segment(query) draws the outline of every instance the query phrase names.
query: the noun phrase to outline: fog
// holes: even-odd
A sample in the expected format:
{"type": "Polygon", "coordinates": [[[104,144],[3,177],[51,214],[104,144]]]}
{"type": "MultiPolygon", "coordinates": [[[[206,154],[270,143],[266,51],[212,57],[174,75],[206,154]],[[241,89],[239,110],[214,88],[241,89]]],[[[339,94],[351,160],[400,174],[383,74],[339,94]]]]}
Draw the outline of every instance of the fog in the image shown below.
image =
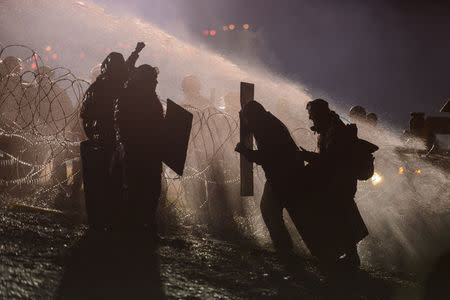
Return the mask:
{"type": "MultiPolygon", "coordinates": [[[[48,57],[50,67],[63,66],[70,69],[76,76],[88,80],[90,69],[103,60],[108,51],[116,51],[128,56],[138,41],[144,41],[147,45],[141,53],[138,64],[147,63],[160,69],[158,92],[162,100],[169,98],[179,103],[183,100],[182,81],[187,75],[195,75],[202,83],[202,95],[206,98],[211,98],[211,90],[214,89],[214,104],[220,103],[220,98],[230,92],[239,92],[240,81],[255,83],[255,98],[288,125],[298,145],[310,150],[316,150],[316,137],[309,130],[310,124],[305,110],[306,102],[312,99],[306,88],[296,83],[291,82],[261,65],[236,65],[217,54],[195,44],[180,40],[152,25],[132,16],[114,16],[106,14],[101,7],[89,1],[25,0],[0,2],[0,41],[1,45],[23,44],[35,49],[42,58],[48,57]],[[280,109],[281,100],[287,109],[280,109]],[[51,51],[46,51],[46,46],[51,46],[51,51]],[[51,58],[57,52],[57,59],[51,58]]],[[[375,130],[361,126],[358,134],[381,147],[376,154],[375,169],[382,179],[377,185],[373,181],[359,182],[355,200],[371,234],[358,246],[363,265],[378,267],[387,270],[416,270],[450,247],[450,198],[448,169],[443,169],[413,155],[399,155],[394,148],[402,145],[399,138],[387,124],[375,130]],[[399,175],[400,166],[407,171],[399,175]]],[[[225,138],[217,143],[223,147],[212,146],[208,141],[204,147],[207,152],[207,167],[216,168],[217,152],[224,153],[228,151],[226,165],[230,169],[239,165],[239,156],[231,151],[239,136],[236,123],[238,115],[230,115],[225,121],[215,120],[221,130],[208,130],[208,139],[215,135],[225,138]],[[232,124],[225,134],[219,124],[232,124]]],[[[247,234],[255,236],[264,244],[268,244],[268,236],[259,213],[259,199],[263,182],[261,169],[257,168],[255,198],[238,200],[245,203],[246,217],[251,226],[246,227],[247,234]]],[[[188,156],[187,175],[182,181],[196,180],[212,183],[219,181],[225,186],[236,185],[236,177],[228,177],[214,178],[214,172],[208,173],[194,166],[196,159],[188,156]]],[[[172,186],[168,193],[169,198],[174,194],[180,195],[183,184],[170,179],[172,186]]],[[[179,214],[186,217],[196,207],[188,204],[189,200],[176,197],[187,209],[179,214]]],[[[327,99],[332,109],[346,118],[346,112],[335,104],[334,99],[327,99]]],[[[212,189],[213,193],[208,195],[207,201],[215,203],[214,196],[223,197],[218,190],[212,189]]],[[[13,49],[1,56],[16,55],[13,49]]],[[[194,130],[203,131],[201,125],[194,125],[194,130]]],[[[30,69],[32,61],[25,61],[25,67],[30,69]]],[[[307,251],[299,244],[300,251],[307,251]]],[[[237,199],[224,199],[231,202],[237,199]]]]}

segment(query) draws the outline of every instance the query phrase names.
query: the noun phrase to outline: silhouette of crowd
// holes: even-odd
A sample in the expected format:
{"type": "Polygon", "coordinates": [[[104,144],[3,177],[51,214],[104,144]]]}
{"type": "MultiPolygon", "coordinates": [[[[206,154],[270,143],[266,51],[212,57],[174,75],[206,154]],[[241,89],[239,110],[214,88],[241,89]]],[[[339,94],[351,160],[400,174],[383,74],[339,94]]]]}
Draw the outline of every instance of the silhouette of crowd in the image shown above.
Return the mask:
{"type": "MultiPolygon", "coordinates": [[[[355,270],[361,265],[356,245],[369,234],[354,199],[358,180],[368,180],[373,174],[373,154],[379,147],[358,138],[356,123],[345,125],[337,114],[331,110],[325,100],[319,99],[308,102],[306,109],[313,124],[311,130],[318,135],[318,152],[310,152],[295,143],[287,126],[257,101],[250,101],[239,110],[239,97],[237,93],[230,92],[222,98],[221,109],[234,116],[239,113],[243,126],[247,128],[256,141],[256,150],[236,141],[235,151],[241,154],[243,158],[262,167],[266,180],[260,204],[261,213],[276,251],[282,256],[293,255],[293,243],[283,218],[283,209],[287,210],[303,240],[313,255],[319,259],[324,270],[332,272],[340,269],[355,270]]],[[[139,52],[144,48],[144,43],[138,43],[136,49],[126,61],[120,53],[111,52],[101,64],[100,72],[85,94],[80,115],[88,141],[81,144],[87,209],[89,225],[97,231],[148,231],[153,240],[158,241],[156,220],[155,216],[161,192],[162,163],[170,146],[166,141],[171,134],[162,104],[156,92],[159,69],[146,64],[135,67],[139,52]]],[[[236,159],[232,149],[223,151],[225,157],[216,159],[211,166],[205,144],[198,145],[197,135],[203,136],[202,130],[209,127],[203,126],[204,112],[215,105],[215,100],[205,98],[201,93],[201,81],[191,74],[182,80],[183,99],[180,104],[193,114],[191,138],[187,152],[187,160],[199,173],[212,172],[223,180],[223,171],[230,160],[236,159]]],[[[219,215],[223,218],[234,217],[225,213],[227,204],[233,206],[232,211],[239,211],[239,205],[229,204],[209,196],[223,194],[224,190],[199,176],[195,182],[189,181],[184,183],[185,197],[190,200],[199,217],[207,218],[210,223],[221,222],[219,215]],[[223,214],[212,214],[210,209],[223,210],[223,214]]],[[[349,118],[355,123],[363,121],[375,126],[377,119],[375,114],[367,115],[363,107],[352,107],[349,118]]],[[[283,102],[278,108],[281,117],[289,110],[283,102]]],[[[240,201],[240,194],[234,189],[228,197],[240,201]]],[[[223,128],[215,130],[213,138],[220,140],[223,128]]],[[[292,124],[296,119],[290,118],[288,122],[292,124]]]]}
{"type": "MultiPolygon", "coordinates": [[[[273,245],[280,258],[294,257],[294,245],[283,215],[284,209],[288,212],[301,238],[313,256],[317,257],[323,270],[331,274],[342,272],[355,272],[361,264],[357,246],[369,233],[364,221],[354,200],[357,189],[357,180],[369,180],[374,173],[374,154],[379,147],[358,137],[358,128],[377,128],[378,117],[361,106],[350,107],[348,124],[322,98],[309,101],[305,108],[312,124],[310,131],[317,136],[317,152],[309,151],[296,144],[289,129],[297,122],[286,99],[279,98],[273,114],[255,99],[241,106],[238,91],[228,91],[219,101],[219,109],[213,95],[210,100],[202,95],[202,83],[196,75],[188,75],[181,82],[182,97],[180,105],[192,114],[188,148],[182,159],[188,161],[192,178],[181,182],[186,201],[199,220],[205,220],[220,227],[243,210],[238,180],[227,187],[216,183],[239,177],[238,163],[234,163],[240,154],[242,158],[261,167],[264,173],[265,181],[259,205],[261,215],[273,245]],[[256,148],[246,147],[241,141],[234,140],[221,143],[240,128],[213,118],[218,110],[223,115],[241,119],[241,123],[253,136],[256,148]]],[[[81,143],[80,149],[88,224],[93,233],[117,232],[135,235],[141,233],[154,244],[160,240],[156,215],[162,192],[165,159],[171,145],[166,140],[171,133],[164,102],[160,100],[157,91],[159,68],[146,64],[135,66],[144,45],[141,41],[126,60],[121,53],[111,52],[102,62],[91,69],[90,85],[84,95],[79,115],[83,131],[78,126],[78,118],[67,118],[76,110],[66,91],[54,83],[55,71],[44,65],[35,70],[35,83],[25,82],[19,75],[23,68],[23,62],[15,57],[7,57],[0,63],[1,89],[10,91],[2,99],[1,117],[2,127],[23,128],[33,127],[40,135],[66,138],[67,134],[88,139],[81,143]]],[[[411,119],[405,137],[415,136],[426,141],[428,149],[435,147],[435,138],[429,128],[436,119],[425,119],[424,113],[411,113],[411,119]]],[[[53,161],[54,166],[64,164],[72,148],[66,148],[53,161]]],[[[53,175],[59,183],[67,179],[66,168],[59,168],[53,175]]],[[[3,149],[19,148],[19,144],[1,139],[3,149]]],[[[79,192],[82,180],[78,177],[72,187],[79,192]]],[[[2,168],[2,180],[10,175],[2,168]]],[[[73,168],[80,170],[81,166],[74,163],[73,168]]],[[[30,153],[30,159],[39,160],[30,153]]]]}

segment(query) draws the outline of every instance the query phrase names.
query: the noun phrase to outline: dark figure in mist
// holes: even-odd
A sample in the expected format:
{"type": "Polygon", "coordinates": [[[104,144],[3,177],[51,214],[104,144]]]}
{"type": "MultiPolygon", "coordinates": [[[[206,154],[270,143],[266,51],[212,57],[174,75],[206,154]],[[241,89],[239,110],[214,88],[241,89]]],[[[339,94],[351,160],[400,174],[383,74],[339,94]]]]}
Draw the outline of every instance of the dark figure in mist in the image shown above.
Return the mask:
{"type": "Polygon", "coordinates": [[[349,112],[349,116],[350,120],[354,123],[362,123],[366,122],[366,118],[367,114],[365,108],[361,106],[357,105],[350,108],[349,112]]]}
{"type": "Polygon", "coordinates": [[[80,115],[83,122],[83,128],[89,140],[89,144],[83,144],[89,149],[88,153],[95,153],[98,159],[90,158],[89,168],[90,172],[86,171],[85,163],[83,163],[84,172],[85,192],[88,190],[92,191],[95,196],[91,197],[86,196],[86,205],[88,216],[88,221],[91,226],[95,228],[103,228],[114,222],[114,215],[121,200],[120,179],[114,178],[109,171],[116,143],[116,135],[114,125],[114,105],[118,98],[123,94],[125,82],[129,79],[130,73],[133,73],[135,63],[138,57],[138,53],[145,45],[139,42],[136,49],[130,56],[126,62],[121,54],[116,52],[110,53],[101,64],[101,73],[88,89],[83,99],[80,115]]]}
{"type": "Polygon", "coordinates": [[[266,176],[266,181],[260,205],[262,216],[265,223],[268,229],[275,248],[278,252],[285,253],[289,252],[293,246],[291,238],[288,232],[283,219],[283,208],[289,209],[290,200],[293,196],[291,187],[295,186],[295,181],[304,164],[296,163],[298,149],[287,128],[283,123],[272,114],[264,109],[262,105],[255,101],[251,101],[242,109],[242,116],[248,127],[254,135],[258,150],[252,150],[247,148],[240,143],[236,147],[236,151],[244,155],[246,159],[262,166],[266,176]]]}
{"type": "Polygon", "coordinates": [[[313,254],[319,257],[325,265],[334,265],[342,255],[346,254],[341,262],[346,266],[354,268],[360,266],[360,261],[357,251],[357,243],[369,234],[353,198],[357,189],[357,178],[352,169],[352,157],[350,149],[356,138],[335,112],[330,110],[327,102],[321,99],[316,99],[307,104],[308,115],[315,125],[310,129],[319,134],[318,141],[318,153],[304,151],[300,153],[303,159],[309,162],[306,169],[311,188],[311,198],[310,202],[317,210],[317,215],[311,217],[317,222],[314,228],[315,236],[302,236],[313,254]]]}
{"type": "Polygon", "coordinates": [[[371,126],[373,127],[377,127],[378,119],[377,115],[374,113],[369,113],[368,115],[367,113],[366,119],[367,123],[371,126]]]}
{"type": "Polygon", "coordinates": [[[162,158],[164,147],[162,140],[163,116],[163,107],[156,92],[158,69],[148,65],[140,65],[128,83],[123,96],[119,100],[119,108],[118,125],[120,136],[125,152],[125,170],[124,175],[128,189],[127,198],[123,204],[125,213],[124,220],[125,224],[138,229],[147,229],[156,235],[156,227],[155,216],[161,191],[162,158]]]}

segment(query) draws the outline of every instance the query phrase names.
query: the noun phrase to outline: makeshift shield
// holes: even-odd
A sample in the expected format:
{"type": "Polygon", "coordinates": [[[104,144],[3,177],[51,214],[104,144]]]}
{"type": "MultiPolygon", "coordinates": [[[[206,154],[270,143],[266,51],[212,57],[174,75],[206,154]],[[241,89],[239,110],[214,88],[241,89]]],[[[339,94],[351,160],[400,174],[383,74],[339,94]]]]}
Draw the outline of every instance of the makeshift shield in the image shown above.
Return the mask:
{"type": "MultiPolygon", "coordinates": [[[[241,190],[241,196],[253,196],[254,192],[253,177],[253,163],[249,161],[241,154],[240,157],[240,168],[241,190]]],[[[248,103],[254,99],[254,84],[243,82],[241,82],[240,89],[240,100],[242,108],[248,103]]],[[[253,135],[242,120],[242,116],[240,114],[240,141],[243,145],[249,149],[253,149],[253,135]]]]}
{"type": "Polygon", "coordinates": [[[187,149],[192,125],[193,115],[189,112],[171,100],[167,98],[167,110],[165,120],[165,128],[166,150],[164,155],[163,162],[179,175],[181,176],[183,173],[187,153],[187,149]]]}

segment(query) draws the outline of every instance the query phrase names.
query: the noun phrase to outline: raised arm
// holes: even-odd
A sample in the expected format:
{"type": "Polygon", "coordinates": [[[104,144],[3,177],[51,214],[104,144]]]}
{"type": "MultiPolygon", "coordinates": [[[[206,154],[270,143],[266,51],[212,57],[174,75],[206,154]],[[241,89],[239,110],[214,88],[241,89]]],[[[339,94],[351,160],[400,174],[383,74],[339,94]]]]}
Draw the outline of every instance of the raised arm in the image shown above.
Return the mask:
{"type": "Polygon", "coordinates": [[[139,58],[139,54],[141,50],[145,47],[145,44],[142,42],[138,42],[135,49],[131,54],[126,61],[126,63],[130,71],[132,71],[135,69],[135,65],[138,58],[139,58]]]}

